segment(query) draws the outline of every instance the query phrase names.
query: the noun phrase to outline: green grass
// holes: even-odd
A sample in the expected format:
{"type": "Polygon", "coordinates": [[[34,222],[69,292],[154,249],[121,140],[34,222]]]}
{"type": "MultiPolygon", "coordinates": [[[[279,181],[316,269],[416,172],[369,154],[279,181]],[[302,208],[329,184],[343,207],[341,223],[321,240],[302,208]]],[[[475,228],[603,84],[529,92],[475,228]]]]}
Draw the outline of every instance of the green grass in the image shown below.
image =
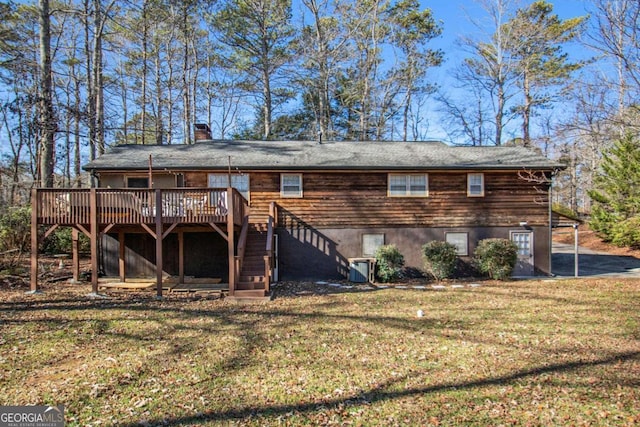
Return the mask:
{"type": "Polygon", "coordinates": [[[67,425],[454,425],[614,425],[625,426],[640,425],[640,283],[636,281],[592,280],[545,281],[485,282],[482,287],[441,291],[388,289],[366,292],[346,292],[315,296],[281,297],[267,304],[239,306],[216,300],[170,296],[158,302],[151,295],[118,293],[108,300],[87,300],[88,289],[59,285],[39,296],[0,290],[0,405],[65,404],[67,425]],[[426,314],[421,319],[415,316],[419,308],[426,314]]]}

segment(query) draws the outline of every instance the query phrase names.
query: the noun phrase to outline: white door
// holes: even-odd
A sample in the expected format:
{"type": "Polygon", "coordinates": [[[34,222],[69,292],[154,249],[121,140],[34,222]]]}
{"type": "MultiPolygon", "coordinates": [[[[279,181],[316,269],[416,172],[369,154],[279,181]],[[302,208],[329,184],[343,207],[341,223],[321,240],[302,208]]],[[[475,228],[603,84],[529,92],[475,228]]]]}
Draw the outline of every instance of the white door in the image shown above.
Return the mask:
{"type": "Polygon", "coordinates": [[[518,259],[513,272],[513,276],[533,276],[534,274],[533,236],[533,232],[529,231],[511,231],[510,236],[511,240],[518,246],[518,259]]]}

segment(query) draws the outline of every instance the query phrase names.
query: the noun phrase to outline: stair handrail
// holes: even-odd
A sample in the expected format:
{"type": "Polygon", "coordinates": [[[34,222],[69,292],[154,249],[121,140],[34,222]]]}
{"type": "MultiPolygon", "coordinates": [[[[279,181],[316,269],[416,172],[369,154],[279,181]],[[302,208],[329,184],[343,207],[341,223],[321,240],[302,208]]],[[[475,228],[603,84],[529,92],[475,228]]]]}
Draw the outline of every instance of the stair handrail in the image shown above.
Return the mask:
{"type": "Polygon", "coordinates": [[[242,266],[244,260],[246,245],[247,238],[249,226],[249,218],[246,214],[243,219],[241,231],[238,239],[237,254],[235,257],[235,265],[236,277],[240,277],[239,276],[242,266]]]}
{"type": "Polygon", "coordinates": [[[265,265],[264,284],[266,293],[270,291],[270,286],[273,268],[273,253],[274,231],[274,225],[276,221],[277,208],[275,202],[271,202],[269,208],[269,215],[267,223],[267,235],[265,253],[264,259],[265,265]]]}

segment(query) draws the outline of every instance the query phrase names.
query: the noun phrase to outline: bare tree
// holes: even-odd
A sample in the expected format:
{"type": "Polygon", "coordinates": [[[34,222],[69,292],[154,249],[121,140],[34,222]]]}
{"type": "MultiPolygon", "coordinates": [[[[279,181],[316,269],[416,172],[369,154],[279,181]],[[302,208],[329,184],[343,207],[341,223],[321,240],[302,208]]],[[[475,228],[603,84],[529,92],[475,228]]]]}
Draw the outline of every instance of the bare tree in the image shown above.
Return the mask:
{"type": "Polygon", "coordinates": [[[465,90],[465,95],[472,95],[463,99],[452,99],[447,96],[440,96],[446,115],[450,117],[452,126],[456,124],[460,130],[453,135],[462,135],[474,145],[502,145],[505,131],[510,119],[508,112],[510,102],[515,94],[515,80],[517,76],[517,63],[510,48],[511,28],[505,25],[513,14],[518,2],[513,0],[481,0],[480,5],[485,12],[485,19],[476,17],[468,19],[481,35],[479,38],[466,35],[461,36],[460,45],[469,54],[455,72],[454,76],[459,88],[465,90]]]}
{"type": "Polygon", "coordinates": [[[39,179],[41,187],[53,187],[54,181],[54,143],[57,126],[55,119],[53,105],[51,55],[50,9],[48,0],[39,0],[40,49],[40,113],[39,111],[41,132],[40,145],[40,168],[39,179]]]}

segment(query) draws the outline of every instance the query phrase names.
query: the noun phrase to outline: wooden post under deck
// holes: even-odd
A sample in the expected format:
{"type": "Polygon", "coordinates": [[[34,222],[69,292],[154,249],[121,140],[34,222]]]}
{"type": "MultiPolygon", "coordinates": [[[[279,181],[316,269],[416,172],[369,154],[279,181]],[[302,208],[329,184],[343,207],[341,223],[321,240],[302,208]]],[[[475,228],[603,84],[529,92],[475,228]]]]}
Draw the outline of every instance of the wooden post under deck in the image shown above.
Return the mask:
{"type": "Polygon", "coordinates": [[[162,298],[162,287],[163,265],[163,253],[162,244],[163,238],[162,213],[162,194],[160,190],[156,188],[155,193],[155,216],[156,252],[156,265],[157,287],[157,296],[162,298]]]}
{"type": "Polygon", "coordinates": [[[92,275],[91,279],[92,287],[92,293],[97,294],[98,292],[98,238],[99,234],[98,229],[97,194],[95,188],[91,188],[90,191],[90,237],[91,259],[91,265],[92,275]]]}
{"type": "Polygon", "coordinates": [[[178,247],[179,269],[179,276],[178,283],[184,283],[184,233],[182,230],[178,230],[178,247]]]}
{"type": "Polygon", "coordinates": [[[234,205],[233,188],[229,186],[227,189],[227,216],[228,256],[229,278],[229,295],[233,297],[235,290],[236,283],[235,270],[235,249],[234,226],[234,205]]]}
{"type": "Polygon", "coordinates": [[[80,271],[79,250],[79,231],[74,226],[71,231],[72,235],[72,270],[73,280],[74,284],[79,282],[80,271]]]}
{"type": "Polygon", "coordinates": [[[118,231],[119,253],[119,279],[121,282],[125,282],[126,278],[125,250],[126,249],[125,244],[125,233],[122,231],[118,231]]]}
{"type": "Polygon", "coordinates": [[[31,217],[31,257],[30,280],[30,288],[31,292],[37,292],[38,266],[38,226],[37,222],[38,216],[37,189],[31,189],[31,204],[32,208],[31,217]]]}

